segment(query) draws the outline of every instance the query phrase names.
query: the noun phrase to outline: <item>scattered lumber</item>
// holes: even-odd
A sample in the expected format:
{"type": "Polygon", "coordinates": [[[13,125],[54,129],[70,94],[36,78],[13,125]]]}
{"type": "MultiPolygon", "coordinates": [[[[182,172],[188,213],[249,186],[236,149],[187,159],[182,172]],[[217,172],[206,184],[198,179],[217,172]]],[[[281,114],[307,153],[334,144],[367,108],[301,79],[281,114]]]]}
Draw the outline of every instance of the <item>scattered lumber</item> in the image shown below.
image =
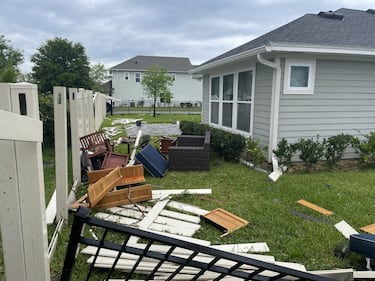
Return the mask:
{"type": "Polygon", "coordinates": [[[106,193],[103,197],[94,207],[97,208],[107,208],[134,203],[151,200],[152,198],[152,191],[151,184],[146,184],[146,185],[124,188],[125,189],[116,190],[106,193]]]}
{"type": "Polygon", "coordinates": [[[90,186],[88,188],[88,198],[92,208],[93,207],[106,195],[104,194],[108,193],[111,189],[115,188],[119,181],[121,180],[122,176],[120,172],[120,168],[119,167],[112,170],[112,171],[90,186]]]}
{"type": "Polygon", "coordinates": [[[214,225],[228,234],[246,225],[250,222],[237,216],[233,214],[232,213],[220,208],[218,208],[206,214],[201,216],[201,220],[202,219],[214,225]]]}
{"type": "Polygon", "coordinates": [[[371,234],[375,234],[375,223],[373,224],[371,224],[360,228],[361,230],[371,234]]]}
{"type": "Polygon", "coordinates": [[[306,207],[316,211],[320,213],[328,216],[333,214],[334,213],[328,210],[318,206],[314,204],[303,199],[301,199],[297,201],[296,202],[306,207]]]}

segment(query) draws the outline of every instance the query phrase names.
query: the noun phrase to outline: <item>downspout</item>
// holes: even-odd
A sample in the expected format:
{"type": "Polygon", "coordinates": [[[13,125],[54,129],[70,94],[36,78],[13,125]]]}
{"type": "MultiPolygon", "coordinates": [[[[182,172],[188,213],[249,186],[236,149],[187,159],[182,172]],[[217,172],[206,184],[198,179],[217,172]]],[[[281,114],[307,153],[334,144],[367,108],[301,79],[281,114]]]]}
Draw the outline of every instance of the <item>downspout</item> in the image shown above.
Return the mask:
{"type": "Polygon", "coordinates": [[[277,148],[278,132],[279,110],[280,100],[281,80],[281,76],[280,59],[276,57],[274,62],[264,59],[258,52],[257,57],[258,62],[273,69],[273,77],[272,92],[271,105],[270,128],[270,135],[269,142],[268,159],[272,159],[273,172],[267,177],[271,180],[275,182],[282,174],[282,169],[279,167],[277,159],[272,151],[277,148]]]}

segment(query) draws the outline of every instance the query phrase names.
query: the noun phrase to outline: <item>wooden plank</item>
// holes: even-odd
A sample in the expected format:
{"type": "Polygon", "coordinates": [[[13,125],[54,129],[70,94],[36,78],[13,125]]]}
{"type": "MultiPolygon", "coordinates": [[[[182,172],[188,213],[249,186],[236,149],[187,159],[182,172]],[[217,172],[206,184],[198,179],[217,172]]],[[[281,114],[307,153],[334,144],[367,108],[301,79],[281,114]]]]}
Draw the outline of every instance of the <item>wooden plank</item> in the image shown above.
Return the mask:
{"type": "Polygon", "coordinates": [[[227,233],[230,233],[242,227],[247,225],[249,223],[248,221],[237,216],[223,209],[219,208],[216,209],[202,216],[201,218],[203,218],[207,221],[212,223],[222,229],[227,233]]]}
{"type": "Polygon", "coordinates": [[[373,224],[371,224],[360,228],[361,230],[371,234],[375,234],[375,223],[373,224]]]}
{"type": "Polygon", "coordinates": [[[211,247],[221,250],[234,253],[246,253],[250,252],[255,253],[264,252],[268,252],[270,251],[268,246],[267,243],[263,242],[257,242],[255,243],[249,243],[231,244],[215,245],[211,245],[211,247]]]}
{"type": "Polygon", "coordinates": [[[353,274],[354,279],[375,279],[375,271],[354,271],[353,274]]]}
{"type": "Polygon", "coordinates": [[[212,194],[212,190],[210,189],[171,189],[165,190],[153,190],[153,198],[158,198],[166,196],[174,195],[187,194],[212,194]]]}
{"type": "MultiPolygon", "coordinates": [[[[134,166],[121,167],[120,170],[122,177],[118,184],[119,186],[132,184],[141,183],[145,182],[144,173],[144,169],[143,165],[132,165],[134,166]]],[[[115,169],[105,169],[101,170],[97,170],[88,172],[88,183],[90,184],[94,183],[114,170],[115,169]]]]}
{"type": "MultiPolygon", "coordinates": [[[[154,222],[158,224],[165,225],[173,226],[175,227],[192,229],[195,231],[199,230],[201,226],[198,224],[188,222],[180,220],[178,216],[176,216],[172,218],[161,216],[161,211],[160,215],[155,218],[154,222]]],[[[145,214],[139,211],[133,210],[127,210],[123,208],[113,207],[115,208],[110,208],[109,211],[117,215],[119,215],[131,217],[138,219],[142,219],[145,215],[145,214]]]]}
{"type": "Polygon", "coordinates": [[[208,211],[200,208],[189,204],[177,202],[175,201],[171,201],[168,203],[168,207],[187,212],[192,214],[199,215],[204,215],[210,212],[208,211]]]}
{"type": "Polygon", "coordinates": [[[296,202],[306,207],[314,210],[320,213],[328,216],[333,214],[334,213],[328,210],[318,206],[314,204],[303,199],[301,199],[297,201],[296,202]]]}
{"type": "MultiPolygon", "coordinates": [[[[317,275],[322,276],[333,279],[333,280],[350,281],[356,279],[355,274],[356,271],[353,271],[352,267],[347,269],[342,269],[324,270],[314,271],[310,271],[308,272],[317,275]]],[[[375,275],[372,276],[375,277],[375,275]]]]}
{"type": "Polygon", "coordinates": [[[92,185],[88,187],[88,196],[91,206],[92,207],[93,207],[104,197],[106,193],[115,187],[120,180],[121,180],[122,176],[120,172],[120,168],[115,168],[115,169],[92,185]]]}
{"type": "Polygon", "coordinates": [[[358,234],[358,232],[346,222],[343,220],[334,225],[337,230],[343,234],[345,238],[350,239],[350,235],[354,234],[358,234]]]}
{"type": "Polygon", "coordinates": [[[138,223],[139,221],[139,220],[131,218],[124,217],[106,213],[98,212],[100,213],[96,213],[95,216],[96,217],[100,219],[117,223],[127,225],[133,225],[138,223]]]}
{"type": "Polygon", "coordinates": [[[102,199],[93,207],[97,208],[108,208],[123,205],[151,200],[153,195],[151,193],[152,189],[151,184],[147,184],[145,185],[131,187],[118,190],[111,191],[106,193],[102,199]]]}

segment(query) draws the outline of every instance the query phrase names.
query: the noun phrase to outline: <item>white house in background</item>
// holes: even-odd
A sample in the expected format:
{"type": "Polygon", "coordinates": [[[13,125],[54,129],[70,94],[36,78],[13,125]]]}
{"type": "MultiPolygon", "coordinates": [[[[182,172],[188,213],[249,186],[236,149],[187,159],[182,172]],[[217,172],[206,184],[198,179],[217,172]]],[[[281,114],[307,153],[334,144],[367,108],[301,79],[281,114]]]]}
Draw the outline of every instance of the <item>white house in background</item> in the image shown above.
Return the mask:
{"type": "Polygon", "coordinates": [[[202,84],[201,79],[193,79],[191,74],[187,73],[195,67],[188,58],[174,57],[148,56],[136,56],[132,58],[112,67],[109,69],[112,76],[112,93],[113,97],[121,100],[121,104],[129,105],[131,101],[137,103],[142,100],[146,100],[147,96],[143,89],[141,82],[142,78],[148,67],[152,66],[159,65],[167,69],[168,74],[172,76],[174,81],[170,89],[173,95],[172,103],[190,102],[193,104],[200,104],[202,100],[202,84]]]}
{"type": "Polygon", "coordinates": [[[318,134],[321,139],[343,133],[358,136],[375,130],[375,9],[365,11],[342,8],[334,12],[321,12],[317,14],[307,14],[291,22],[206,62],[194,69],[189,73],[203,75],[203,96],[202,119],[204,123],[247,136],[260,141],[263,146],[268,147],[268,158],[272,160],[272,151],[283,137],[293,144],[300,138],[316,138],[318,134]]]}

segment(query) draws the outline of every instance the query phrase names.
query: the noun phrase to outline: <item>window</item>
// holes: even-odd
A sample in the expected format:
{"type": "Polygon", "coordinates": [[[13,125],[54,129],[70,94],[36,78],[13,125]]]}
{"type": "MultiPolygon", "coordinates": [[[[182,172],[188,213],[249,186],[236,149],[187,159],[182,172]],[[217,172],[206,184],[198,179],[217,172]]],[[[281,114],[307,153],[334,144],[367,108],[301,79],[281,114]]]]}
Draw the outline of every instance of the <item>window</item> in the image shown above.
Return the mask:
{"type": "Polygon", "coordinates": [[[137,72],[135,74],[135,82],[139,83],[140,81],[141,83],[141,73],[137,72]]]}
{"type": "Polygon", "coordinates": [[[315,71],[315,60],[290,59],[286,59],[285,65],[284,88],[284,94],[313,94],[314,89],[315,71]]]}
{"type": "Polygon", "coordinates": [[[124,75],[124,80],[128,81],[129,79],[129,72],[125,72],[124,75]]]}
{"type": "Polygon", "coordinates": [[[229,74],[231,75],[227,75],[223,76],[223,100],[227,100],[229,101],[233,100],[233,74],[229,74]]]}
{"type": "Polygon", "coordinates": [[[238,72],[237,108],[237,130],[243,131],[249,133],[250,131],[251,110],[252,92],[253,77],[253,73],[250,69],[249,71],[238,72]]]}
{"type": "Polygon", "coordinates": [[[211,101],[210,103],[211,107],[210,112],[210,122],[215,124],[219,124],[219,103],[220,83],[220,77],[215,77],[211,79],[211,90],[210,97],[211,101]]]}
{"type": "Polygon", "coordinates": [[[210,83],[210,123],[217,126],[226,128],[246,134],[251,134],[252,122],[252,117],[253,111],[252,106],[254,87],[254,70],[249,69],[220,76],[212,77],[210,83]]]}
{"type": "Polygon", "coordinates": [[[223,94],[222,115],[222,125],[226,127],[232,128],[233,114],[233,91],[234,75],[231,74],[223,76],[223,94]]]}

